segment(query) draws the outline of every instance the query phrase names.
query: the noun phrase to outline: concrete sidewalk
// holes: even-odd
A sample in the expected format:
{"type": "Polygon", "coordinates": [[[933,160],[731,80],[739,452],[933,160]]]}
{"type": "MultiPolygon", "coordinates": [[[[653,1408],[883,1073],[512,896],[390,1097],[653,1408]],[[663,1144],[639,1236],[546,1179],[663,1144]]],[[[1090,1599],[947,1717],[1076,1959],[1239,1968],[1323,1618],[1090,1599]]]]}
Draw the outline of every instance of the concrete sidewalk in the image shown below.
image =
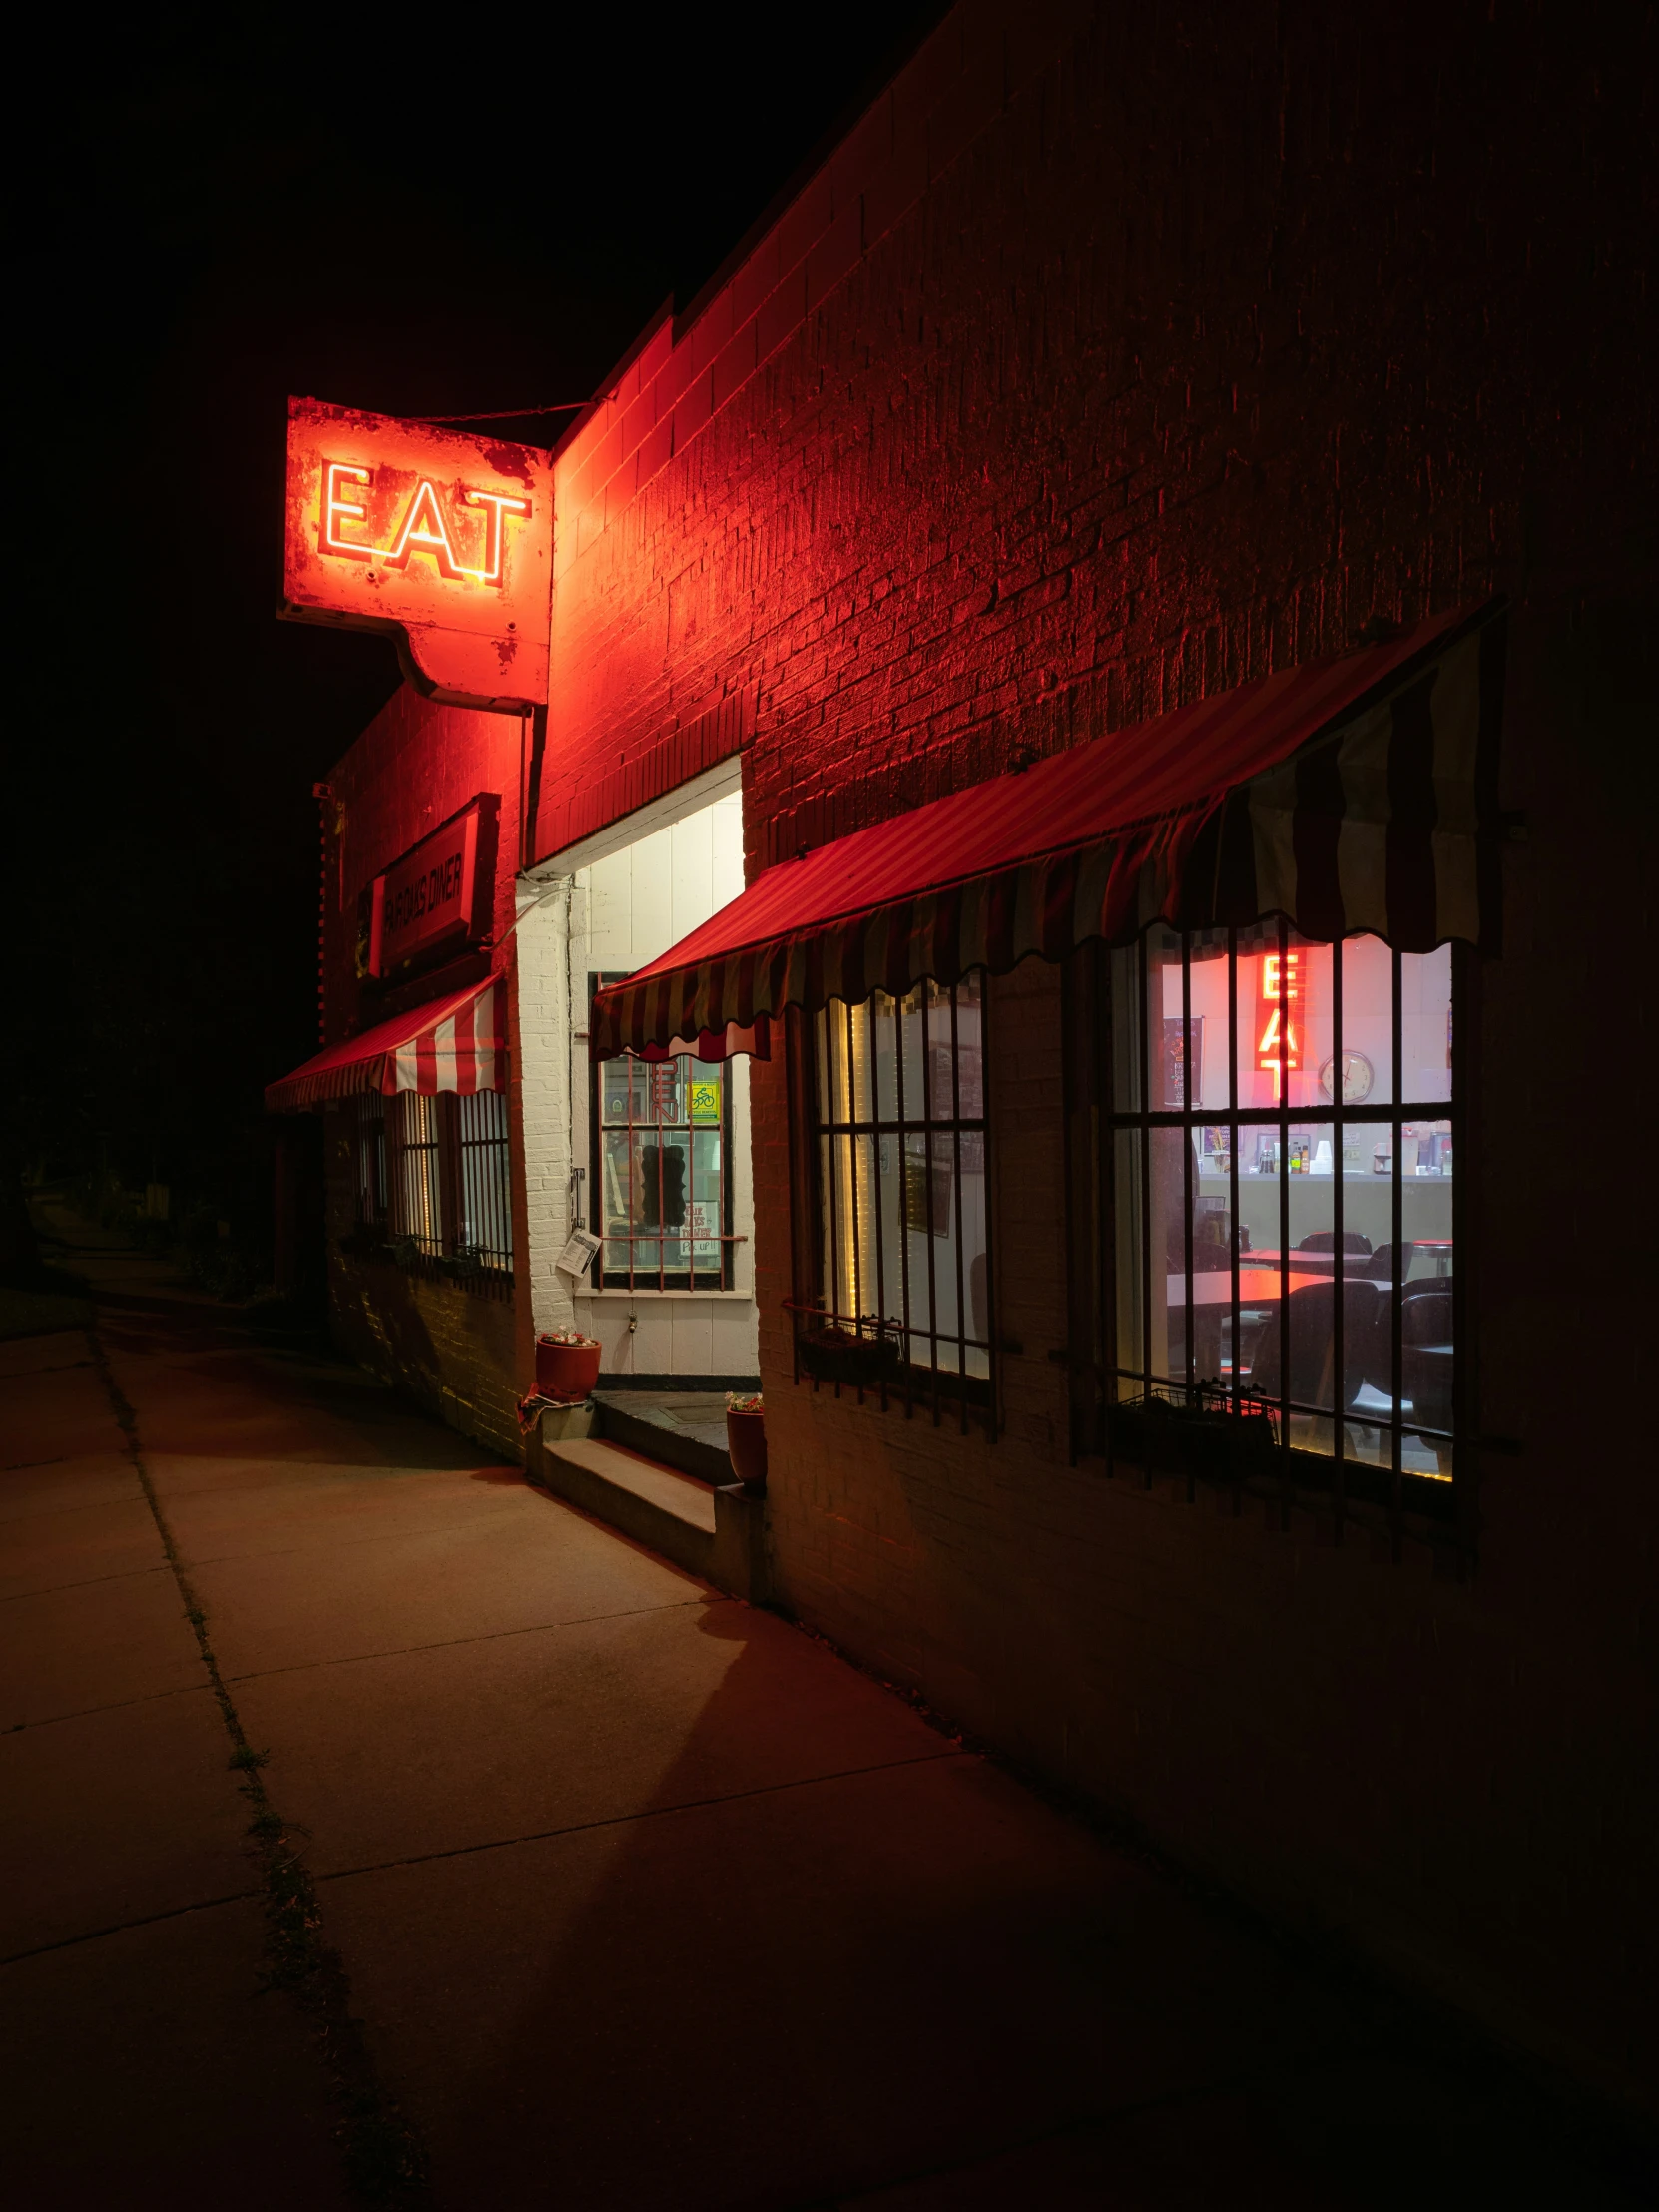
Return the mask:
{"type": "Polygon", "coordinates": [[[168,1285],[158,1267],[62,1223],[99,1295],[99,1329],[0,1345],[0,1818],[4,1824],[0,2070],[19,2101],[6,2156],[13,2203],[325,2207],[374,2199],[458,2208],[725,2208],[1265,2205],[1315,2208],[1546,2198],[1580,2207],[1636,2201],[1567,2149],[1500,2070],[1430,2052],[1406,2022],[1327,1982],[1044,1804],[785,1622],[732,1602],[540,1492],[345,1366],[256,1347],[221,1311],[168,1285]],[[296,1842],[375,2076],[370,2097],[311,2008],[270,1989],[269,1868],[248,1839],[252,1803],[160,1525],[205,1616],[201,1630],[282,1836],[296,1842]],[[354,2196],[343,2175],[365,2100],[408,2126],[430,2184],[402,2189],[369,2159],[354,2196]]]}

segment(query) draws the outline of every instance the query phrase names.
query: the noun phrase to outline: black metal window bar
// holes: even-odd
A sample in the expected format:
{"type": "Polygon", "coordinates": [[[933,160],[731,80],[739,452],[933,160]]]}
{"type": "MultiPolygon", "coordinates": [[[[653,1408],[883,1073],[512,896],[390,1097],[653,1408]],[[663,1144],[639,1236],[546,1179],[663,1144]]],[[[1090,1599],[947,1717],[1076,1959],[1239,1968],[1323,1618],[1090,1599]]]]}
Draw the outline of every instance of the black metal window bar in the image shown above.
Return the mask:
{"type": "Polygon", "coordinates": [[[448,1273],[511,1280],[513,1249],[508,1103],[504,1093],[488,1092],[471,1095],[364,1094],[356,1100],[355,1157],[355,1209],[359,1229],[381,1233],[405,1260],[428,1263],[448,1273]]]}
{"type": "Polygon", "coordinates": [[[1466,1162],[1454,1055],[1452,947],[1414,957],[1361,934],[1334,945],[1305,939],[1281,919],[1246,929],[1183,933],[1156,926],[1128,949],[1088,948],[1068,983],[1068,1137],[1074,1205],[1082,1172],[1095,1188],[1095,1220],[1072,1222],[1073,1448],[1113,1460],[1118,1444],[1144,1434],[1151,1401],[1271,1421],[1273,1481],[1286,1509],[1299,1488],[1323,1491],[1338,1524],[1362,1502],[1385,1507],[1397,1546],[1406,1509],[1443,1522],[1457,1517],[1455,1474],[1467,1436],[1452,1169],[1466,1162]]]}
{"type": "Polygon", "coordinates": [[[985,1066],[986,1024],[984,977],[976,971],[951,989],[924,982],[900,1000],[879,992],[856,1006],[832,1000],[813,1017],[810,1085],[813,1170],[822,1240],[819,1301],[796,1309],[797,1373],[878,1391],[883,1410],[895,1396],[909,1415],[919,1401],[939,1420],[943,1405],[954,1405],[964,1432],[973,1406],[995,1427],[985,1066]]]}
{"type": "Polygon", "coordinates": [[[636,1290],[724,1290],[734,1287],[736,1236],[733,1229],[730,1063],[710,1063],[682,1053],[656,1062],[627,1055],[598,1063],[594,1078],[595,1227],[603,1242],[595,1263],[600,1287],[636,1290]]]}

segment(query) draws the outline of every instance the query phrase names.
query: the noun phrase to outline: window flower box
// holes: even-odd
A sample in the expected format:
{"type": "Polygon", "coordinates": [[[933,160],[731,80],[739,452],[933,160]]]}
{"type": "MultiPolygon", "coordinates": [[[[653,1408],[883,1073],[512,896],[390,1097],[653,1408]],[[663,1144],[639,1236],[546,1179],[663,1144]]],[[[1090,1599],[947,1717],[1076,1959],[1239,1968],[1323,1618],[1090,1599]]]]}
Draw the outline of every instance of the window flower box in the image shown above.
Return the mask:
{"type": "Polygon", "coordinates": [[[890,1336],[880,1333],[862,1334],[829,1324],[805,1332],[799,1340],[798,1355],[802,1371],[816,1381],[841,1383],[866,1388],[897,1378],[901,1365],[900,1347],[890,1336]]]}
{"type": "Polygon", "coordinates": [[[1150,1473],[1231,1482],[1274,1470],[1278,1444],[1276,1419],[1263,1402],[1245,1395],[1236,1408],[1225,1386],[1200,1384],[1189,1390],[1177,1387],[1168,1396],[1155,1393],[1115,1405],[1110,1412],[1113,1452],[1150,1473]]]}

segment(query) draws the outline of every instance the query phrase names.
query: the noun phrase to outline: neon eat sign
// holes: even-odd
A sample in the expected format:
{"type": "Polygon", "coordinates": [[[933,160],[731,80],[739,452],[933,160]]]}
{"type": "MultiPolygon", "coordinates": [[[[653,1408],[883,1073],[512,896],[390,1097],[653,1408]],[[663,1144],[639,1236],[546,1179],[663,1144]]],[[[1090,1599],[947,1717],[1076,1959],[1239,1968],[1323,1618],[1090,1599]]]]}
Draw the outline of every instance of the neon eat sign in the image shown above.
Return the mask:
{"type": "Polygon", "coordinates": [[[1293,1014],[1302,997],[1301,951],[1293,948],[1283,955],[1283,973],[1280,953],[1268,953],[1263,957],[1261,997],[1273,1007],[1257,1047],[1260,1067],[1272,1076],[1274,1101],[1280,1100],[1281,1070],[1294,1071],[1299,1065],[1299,1045],[1293,1014]]]}
{"type": "Polygon", "coordinates": [[[546,703],[548,687],[554,499],[551,455],[536,448],[428,423],[377,415],[309,398],[289,400],[282,615],[284,619],[377,631],[395,640],[405,675],[420,692],[445,703],[519,713],[546,703]]]}
{"type": "Polygon", "coordinates": [[[440,575],[454,581],[468,579],[485,586],[500,587],[504,574],[508,518],[529,519],[533,510],[529,498],[461,486],[459,496],[465,506],[483,511],[482,567],[469,566],[460,559],[435,485],[429,477],[419,477],[389,546],[381,547],[342,535],[342,524],[367,522],[367,504],[346,496],[346,491],[366,491],[373,481],[374,471],[350,462],[325,461],[318,545],[323,553],[372,563],[378,560],[385,569],[402,570],[416,552],[431,557],[440,575]]]}

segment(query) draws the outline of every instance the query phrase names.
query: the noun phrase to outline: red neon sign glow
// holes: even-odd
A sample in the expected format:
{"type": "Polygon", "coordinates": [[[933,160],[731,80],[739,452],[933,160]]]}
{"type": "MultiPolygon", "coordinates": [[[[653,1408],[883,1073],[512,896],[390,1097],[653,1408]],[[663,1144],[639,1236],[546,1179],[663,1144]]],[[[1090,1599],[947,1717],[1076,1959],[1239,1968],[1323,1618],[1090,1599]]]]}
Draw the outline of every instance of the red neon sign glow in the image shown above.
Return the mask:
{"type": "Polygon", "coordinates": [[[1283,955],[1283,973],[1278,952],[1263,955],[1261,999],[1273,1007],[1257,1047],[1260,1067],[1272,1076],[1274,1102],[1280,1099],[1281,1072],[1295,1070],[1299,1065],[1299,1047],[1293,1012],[1302,995],[1301,951],[1292,948],[1283,955]]]}
{"type": "Polygon", "coordinates": [[[284,618],[388,631],[396,638],[408,677],[425,693],[454,703],[518,711],[546,701],[552,557],[551,458],[536,449],[300,399],[290,400],[284,618]]]}

